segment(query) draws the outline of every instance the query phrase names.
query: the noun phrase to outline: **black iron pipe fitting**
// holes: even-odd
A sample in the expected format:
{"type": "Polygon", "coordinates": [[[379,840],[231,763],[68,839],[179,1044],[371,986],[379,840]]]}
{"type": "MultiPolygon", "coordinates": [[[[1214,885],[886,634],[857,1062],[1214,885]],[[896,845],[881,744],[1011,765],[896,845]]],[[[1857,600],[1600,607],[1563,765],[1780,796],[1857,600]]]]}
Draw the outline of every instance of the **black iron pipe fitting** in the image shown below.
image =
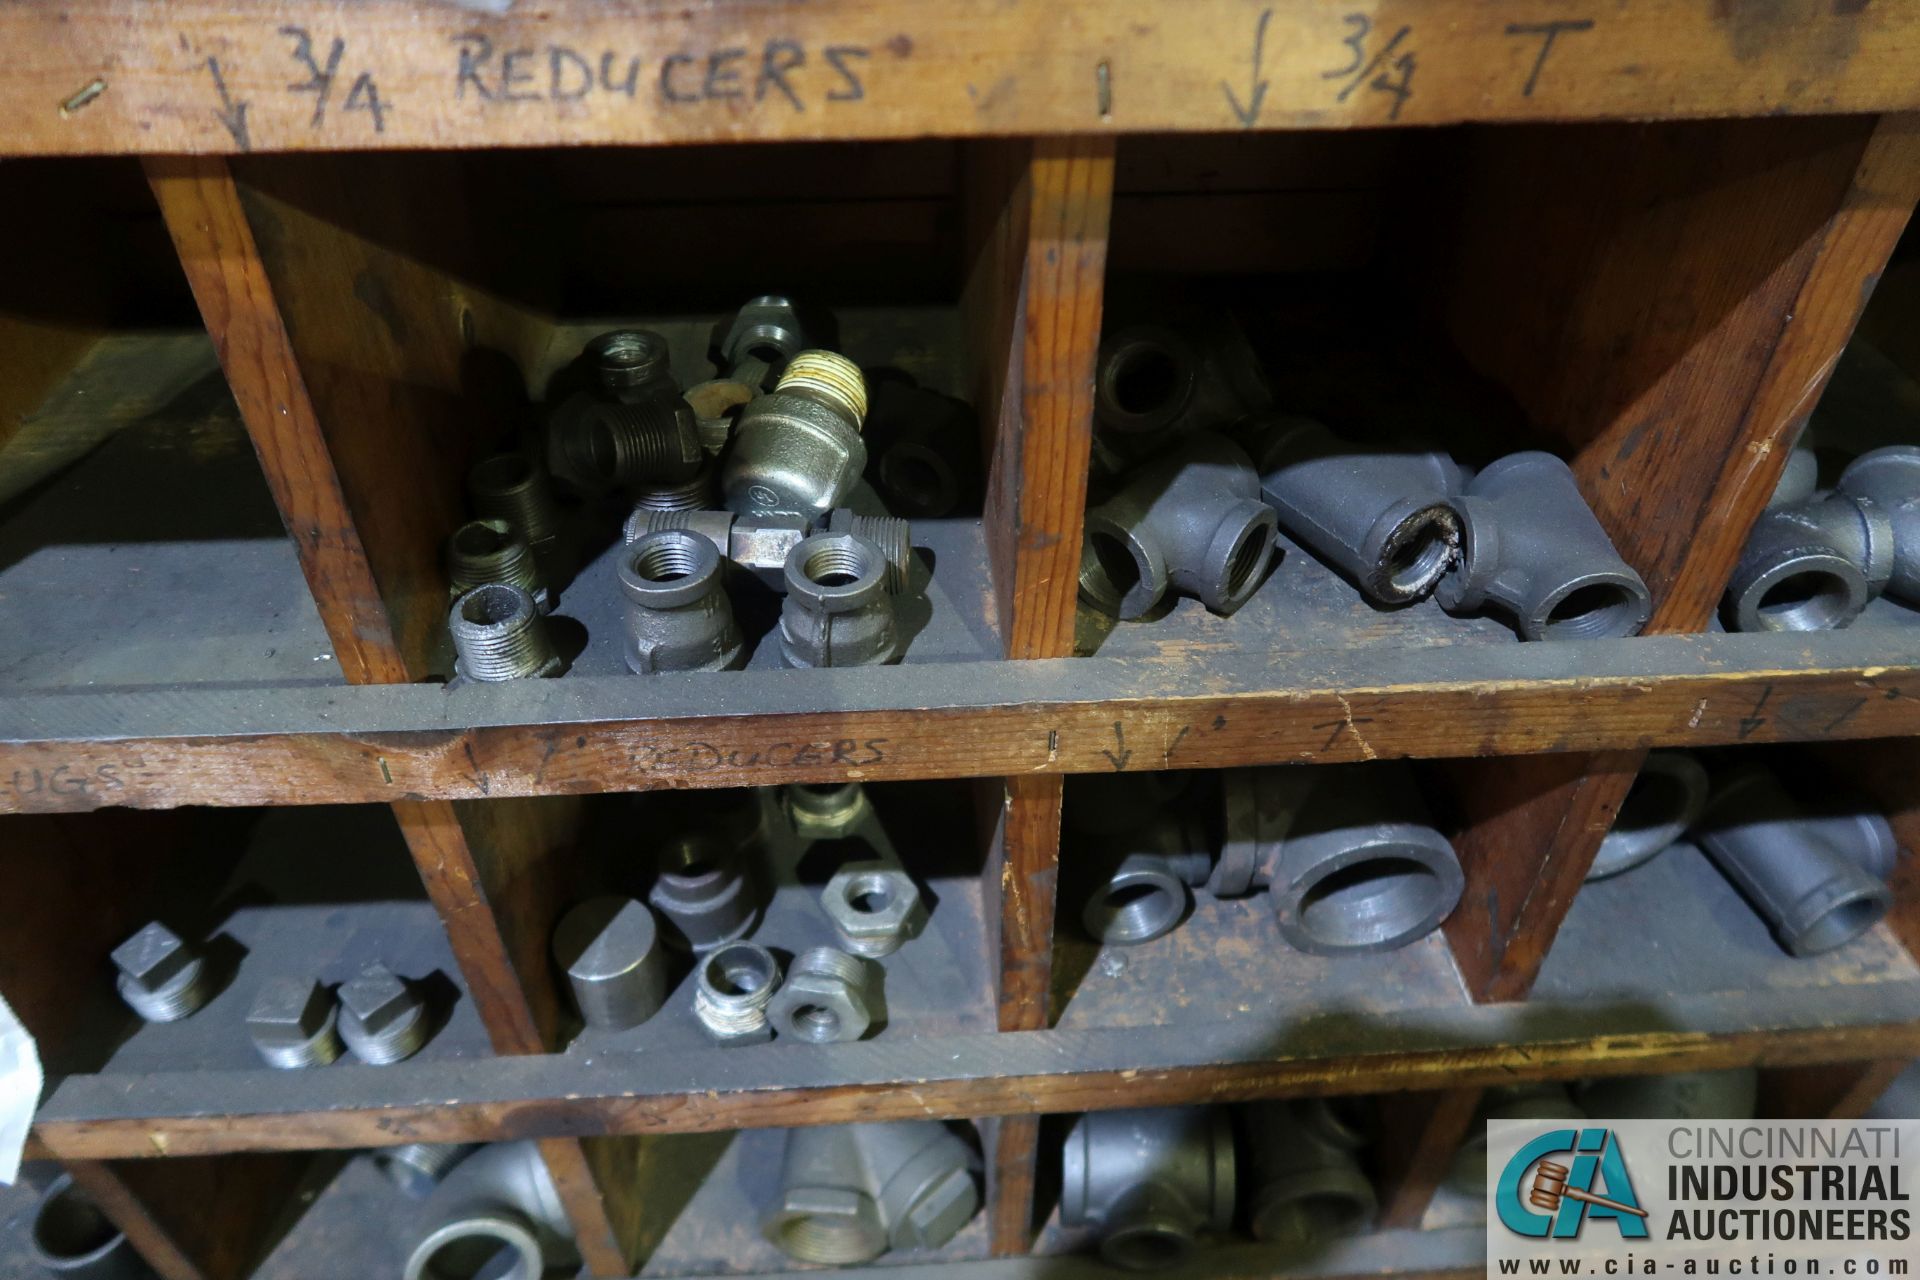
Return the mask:
{"type": "Polygon", "coordinates": [[[1888,446],[1860,455],[1842,472],[1836,490],[1862,503],[1871,502],[1885,517],[1891,528],[1891,569],[1883,588],[1888,595],[1909,605],[1920,605],[1920,446],[1888,446]]]}
{"type": "Polygon", "coordinates": [[[1541,1081],[1522,1085],[1497,1087],[1486,1091],[1461,1146],[1450,1163],[1445,1181],[1450,1190],[1480,1198],[1486,1195],[1488,1171],[1488,1120],[1526,1120],[1579,1121],[1587,1118],[1587,1113],[1575,1104],[1566,1085],[1558,1082],[1541,1081]]]}
{"type": "Polygon", "coordinates": [[[1363,1131],[1329,1099],[1315,1098],[1252,1103],[1239,1108],[1254,1183],[1248,1201],[1249,1224],[1255,1237],[1296,1257],[1333,1238],[1359,1233],[1368,1227],[1378,1209],[1376,1193],[1357,1156],[1366,1143],[1363,1131]]]}
{"type": "Polygon", "coordinates": [[[486,1145],[446,1175],[429,1199],[428,1211],[441,1222],[416,1245],[405,1263],[404,1280],[443,1280],[483,1274],[503,1280],[539,1280],[550,1268],[578,1266],[572,1227],[536,1142],[529,1140],[486,1145]]]}
{"type": "Polygon", "coordinates": [[[1250,429],[1249,447],[1264,500],[1275,510],[1280,527],[1355,584],[1368,598],[1387,605],[1419,600],[1431,591],[1459,554],[1460,522],[1451,498],[1460,486],[1459,467],[1443,452],[1388,449],[1345,441],[1318,422],[1298,417],[1279,417],[1250,429]]]}
{"type": "Polygon", "coordinates": [[[900,660],[901,648],[893,595],[886,588],[892,564],[881,548],[866,538],[849,532],[815,533],[792,546],[783,571],[787,594],[780,613],[779,636],[782,655],[788,667],[808,668],[887,664],[900,660]]]}
{"type": "Polygon", "coordinates": [[[1100,1253],[1110,1264],[1132,1270],[1158,1270],[1177,1266],[1195,1251],[1202,1233],[1224,1231],[1231,1225],[1236,1197],[1235,1152],[1227,1111],[1216,1107],[1138,1109],[1089,1113],[1075,1123],[1065,1142],[1060,1213],[1064,1227],[1090,1227],[1098,1232],[1100,1253]]]}
{"type": "Polygon", "coordinates": [[[1811,815],[1805,811],[1765,767],[1749,763],[1722,776],[1695,833],[1700,845],[1766,921],[1789,954],[1804,956],[1831,950],[1855,939],[1879,921],[1892,903],[1885,880],[1898,847],[1890,828],[1880,816],[1859,813],[1811,815]]]}
{"type": "Polygon", "coordinates": [[[1704,810],[1709,792],[1708,772],[1693,755],[1676,751],[1656,751],[1649,754],[1598,851],[1586,880],[1595,881],[1625,872],[1648,861],[1682,838],[1704,810]]]}
{"type": "Polygon", "coordinates": [[[1165,935],[1182,921],[1190,904],[1190,889],[1206,883],[1212,860],[1207,852],[1205,834],[1198,822],[1172,815],[1161,815],[1121,837],[1101,842],[1102,849],[1115,865],[1089,896],[1082,910],[1082,924],[1091,938],[1099,942],[1134,946],[1165,935]]]}
{"type": "Polygon", "coordinates": [[[1434,594],[1446,612],[1466,615],[1488,605],[1512,617],[1523,640],[1566,640],[1622,637],[1636,634],[1651,616],[1651,598],[1643,579],[1622,559],[1581,495],[1572,472],[1562,460],[1545,452],[1524,452],[1503,457],[1474,476],[1454,502],[1461,519],[1461,548],[1458,563],[1439,583],[1434,594]]]}
{"type": "Polygon", "coordinates": [[[1253,596],[1271,559],[1276,529],[1275,513],[1259,498],[1259,481],[1245,452],[1222,435],[1197,431],[1175,449],[1132,472],[1122,489],[1088,512],[1079,580],[1080,596],[1100,611],[1126,619],[1138,618],[1152,609],[1169,590],[1198,598],[1214,613],[1231,614],[1253,596]]]}
{"type": "Polygon", "coordinates": [[[845,1266],[869,1262],[890,1249],[938,1248],[948,1242],[977,1212],[980,1202],[974,1151],[943,1124],[933,1120],[797,1128],[787,1131],[779,1204],[762,1221],[762,1234],[783,1253],[802,1262],[845,1266]]]}
{"type": "Polygon", "coordinates": [[[153,1280],[154,1273],[143,1261],[125,1236],[67,1173],[61,1173],[42,1193],[33,1213],[28,1245],[32,1259],[47,1273],[70,1280],[153,1280]]]}
{"type": "Polygon", "coordinates": [[[1895,565],[1894,527],[1878,503],[1837,492],[1794,505],[1769,508],[1756,522],[1729,582],[1721,611],[1728,629],[1745,632],[1826,630],[1846,627],[1889,584],[1895,565]]]}
{"type": "Polygon", "coordinates": [[[799,515],[816,522],[844,503],[861,479],[867,463],[867,449],[861,433],[868,406],[865,378],[857,365],[837,353],[815,349],[794,355],[773,392],[750,401],[740,411],[734,437],[722,463],[721,487],[725,508],[743,514],[769,513],[799,515]]]}
{"type": "Polygon", "coordinates": [[[665,671],[716,671],[737,669],[746,659],[746,646],[723,581],[723,560],[710,540],[687,530],[664,530],[643,535],[625,548],[618,566],[619,588],[626,601],[624,651],[628,668],[639,675],[665,671]]]}

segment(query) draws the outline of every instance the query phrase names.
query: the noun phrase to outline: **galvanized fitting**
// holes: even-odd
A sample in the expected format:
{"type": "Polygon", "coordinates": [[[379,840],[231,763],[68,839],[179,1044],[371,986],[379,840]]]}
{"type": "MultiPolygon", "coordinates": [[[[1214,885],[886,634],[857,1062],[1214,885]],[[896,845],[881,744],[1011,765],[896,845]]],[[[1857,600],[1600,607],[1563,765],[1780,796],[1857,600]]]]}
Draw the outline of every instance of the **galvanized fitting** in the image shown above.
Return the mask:
{"type": "Polygon", "coordinates": [[[671,372],[671,354],[666,338],[655,331],[640,329],[620,329],[599,334],[585,345],[583,353],[594,367],[603,391],[615,400],[629,403],[648,398],[663,391],[678,393],[671,372]]]}
{"type": "Polygon", "coordinates": [[[1435,826],[1406,766],[1377,762],[1361,766],[1338,766],[1322,769],[1279,849],[1268,889],[1283,938],[1302,952],[1325,955],[1393,950],[1417,940],[1438,928],[1456,906],[1464,888],[1464,875],[1452,846],[1435,826]]]}
{"type": "Polygon", "coordinates": [[[74,1183],[70,1174],[61,1173],[45,1188],[35,1206],[28,1243],[32,1260],[48,1273],[85,1280],[153,1280],[154,1275],[121,1232],[91,1198],[74,1183]]]}
{"type": "Polygon", "coordinates": [[[782,981],[779,960],[764,947],[748,942],[734,942],[712,950],[696,968],[694,1012],[711,1037],[722,1046],[763,1043],[772,1039],[772,1028],[767,1019],[767,1007],[782,981]]]}
{"type": "Polygon", "coordinates": [[[521,587],[529,593],[541,613],[550,613],[555,601],[525,537],[507,521],[495,517],[470,521],[460,526],[448,540],[447,559],[451,596],[456,598],[475,587],[490,583],[503,583],[521,587]]]}
{"type": "Polygon", "coordinates": [[[374,1165],[408,1197],[417,1200],[425,1199],[456,1165],[480,1149],[476,1144],[411,1143],[375,1150],[372,1155],[374,1165]]]}
{"type": "Polygon", "coordinates": [[[1793,506],[1770,508],[1757,520],[1728,585],[1722,608],[1723,623],[1732,631],[1806,631],[1844,628],[1888,585],[1895,571],[1895,531],[1887,512],[1878,503],[1837,492],[1793,506]]]}
{"type": "Polygon", "coordinates": [[[1362,1131],[1323,1097],[1247,1104],[1241,1110],[1255,1185],[1249,1201],[1249,1221],[1254,1238],[1281,1247],[1290,1257],[1309,1252],[1326,1241],[1366,1230],[1378,1209],[1376,1194],[1357,1157],[1366,1140],[1362,1131]]]}
{"type": "Polygon", "coordinates": [[[1887,594],[1909,605],[1920,605],[1920,447],[1903,445],[1879,448],[1861,455],[1846,467],[1838,481],[1837,491],[1863,505],[1871,504],[1886,518],[1891,530],[1891,568],[1882,588],[1887,594]]]}
{"type": "Polygon", "coordinates": [[[1806,813],[1769,770],[1757,764],[1745,764],[1716,780],[1715,790],[1695,833],[1700,845],[1766,921],[1783,947],[1794,956],[1809,956],[1843,946],[1873,927],[1891,906],[1891,894],[1883,878],[1896,843],[1883,817],[1856,814],[1816,818],[1806,813]]]}
{"type": "Polygon", "coordinates": [[[456,599],[449,613],[448,627],[456,652],[455,674],[484,683],[559,674],[563,664],[548,635],[544,619],[533,597],[522,587],[504,583],[490,583],[470,589],[456,599]]]}
{"type": "Polygon", "coordinates": [[[701,444],[698,423],[693,409],[678,393],[659,392],[631,402],[594,402],[570,422],[574,430],[582,433],[585,469],[598,484],[653,488],[683,484],[694,479],[708,458],[701,444]]]}
{"type": "Polygon", "coordinates": [[[1272,557],[1276,527],[1274,512],[1259,497],[1259,483],[1250,461],[1237,445],[1212,432],[1195,432],[1170,452],[1132,472],[1123,488],[1088,512],[1078,588],[1082,599],[1103,612],[1130,620],[1149,612],[1169,590],[1199,598],[1214,613],[1231,614],[1253,596],[1272,557]]]}
{"type": "Polygon", "coordinates": [[[801,837],[816,840],[841,839],[856,830],[873,810],[860,782],[790,784],[781,789],[781,804],[791,827],[801,837]]]}
{"type": "Polygon", "coordinates": [[[685,398],[694,411],[703,447],[710,456],[719,456],[730,442],[737,426],[739,412],[744,405],[762,393],[762,388],[733,378],[719,378],[696,384],[685,391],[685,398]]]}
{"type": "Polygon", "coordinates": [[[560,532],[561,519],[547,472],[521,453],[511,452],[493,455],[476,463],[469,472],[467,486],[470,505],[476,517],[502,519],[518,531],[536,548],[551,542],[560,532]]]}
{"type": "Polygon", "coordinates": [[[343,1050],[337,1030],[337,1006],[333,993],[313,979],[282,976],[267,980],[258,990],[245,1022],[249,1037],[262,1058],[274,1068],[294,1069],[331,1064],[343,1050]]]}
{"type": "Polygon", "coordinates": [[[920,932],[927,917],[918,887],[904,871],[875,861],[847,864],[834,873],[822,894],[821,905],[847,952],[874,960],[891,954],[920,932]]]}
{"type": "Polygon", "coordinates": [[[784,571],[787,592],[780,618],[779,639],[786,666],[800,668],[878,665],[898,661],[900,654],[893,599],[885,588],[889,565],[880,549],[866,539],[845,533],[815,533],[795,545],[789,554],[784,571]]]}
{"type": "Polygon", "coordinates": [[[691,478],[682,482],[635,486],[631,490],[637,512],[696,512],[712,507],[716,500],[715,465],[710,458],[703,462],[691,478]]]}
{"type": "Polygon", "coordinates": [[[664,512],[636,510],[627,520],[624,531],[625,542],[632,543],[651,532],[682,529],[711,541],[720,554],[777,590],[784,590],[786,561],[794,546],[808,535],[808,523],[802,516],[739,516],[727,511],[664,512]]]}
{"type": "Polygon", "coordinates": [[[826,523],[826,531],[839,534],[849,534],[872,543],[879,551],[886,564],[886,586],[889,593],[899,594],[905,591],[911,579],[913,559],[910,523],[905,519],[891,515],[871,516],[857,514],[850,509],[840,508],[831,513],[826,523]]]}
{"type": "Polygon", "coordinates": [[[639,675],[667,671],[717,671],[734,669],[745,663],[746,647],[723,579],[723,562],[710,541],[684,530],[647,533],[624,549],[618,568],[619,587],[626,601],[624,654],[628,668],[639,675]]]}
{"type": "Polygon", "coordinates": [[[865,382],[857,365],[835,353],[813,349],[793,356],[774,391],[751,402],[741,410],[738,427],[722,471],[723,503],[728,509],[745,514],[770,513],[800,515],[814,522],[842,504],[860,480],[868,459],[860,431],[866,408],[865,382]]]}
{"type": "Polygon", "coordinates": [[[1461,519],[1461,550],[1458,564],[1441,579],[1434,594],[1446,612],[1465,615],[1488,605],[1512,616],[1523,641],[1614,638],[1635,635],[1651,616],[1651,595],[1639,575],[1623,561],[1582,497],[1570,468],[1553,454],[1535,451],[1504,456],[1474,476],[1454,503],[1461,519]]]}
{"type": "Polygon", "coordinates": [[[790,299],[776,295],[763,295],[747,301],[734,316],[720,345],[721,360],[733,378],[750,386],[756,395],[763,391],[791,360],[807,348],[807,339],[796,308],[790,299]]]}
{"type": "Polygon", "coordinates": [[[943,1125],[932,1120],[791,1129],[787,1134],[780,1201],[761,1223],[765,1238],[797,1261],[848,1266],[870,1261],[890,1249],[933,1249],[945,1244],[976,1214],[980,1202],[972,1150],[943,1125]]]}
{"type": "Polygon", "coordinates": [[[1580,1106],[1590,1116],[1626,1119],[1735,1120],[1753,1119],[1757,1110],[1758,1072],[1754,1066],[1724,1070],[1689,1072],[1657,1076],[1626,1076],[1587,1081],[1579,1091],[1580,1106]]]}
{"type": "Polygon", "coordinates": [[[778,1035],[813,1044],[857,1041],[866,1035],[872,1024],[871,961],[827,947],[813,947],[795,959],[784,982],[771,1001],[767,1013],[778,1035]]]}
{"type": "Polygon", "coordinates": [[[1366,597],[1386,605],[1416,601],[1430,592],[1459,555],[1460,526],[1450,498],[1460,485],[1459,470],[1447,454],[1436,451],[1395,450],[1345,441],[1318,422],[1298,417],[1281,417],[1261,423],[1249,445],[1264,500],[1275,510],[1280,526],[1356,585],[1366,597]]]}
{"type": "Polygon", "coordinates": [[[1679,840],[1699,817],[1706,805],[1709,789],[1707,770],[1692,755],[1676,751],[1651,751],[1620,808],[1612,827],[1603,840],[1586,879],[1590,882],[1625,872],[1646,862],[1679,840]]]}
{"type": "Polygon", "coordinates": [[[1167,934],[1185,918],[1190,902],[1189,888],[1206,883],[1210,866],[1204,831],[1196,821],[1171,814],[1158,816],[1131,831],[1100,842],[1103,854],[1114,861],[1113,869],[1095,888],[1082,908],[1082,924],[1095,941],[1118,945],[1139,945],[1167,934]]]}
{"type": "Polygon", "coordinates": [[[1496,1087],[1485,1092],[1467,1135],[1450,1165],[1445,1181],[1447,1186],[1463,1194],[1479,1197],[1486,1195],[1488,1170],[1488,1120],[1540,1120],[1577,1122],[1588,1118],[1588,1113],[1574,1103],[1565,1084],[1543,1081],[1520,1085],[1496,1087]]]}
{"type": "Polygon", "coordinates": [[[710,830],[686,831],[667,840],[658,855],[658,876],[647,901],[666,920],[665,940],[677,949],[703,953],[751,934],[760,911],[750,882],[741,865],[738,850],[727,845],[710,830]]]}
{"type": "Polygon", "coordinates": [[[1063,1226],[1097,1228],[1101,1255],[1109,1263],[1132,1271],[1176,1268],[1194,1252],[1202,1232],[1223,1232],[1231,1225],[1236,1197],[1234,1146],[1227,1111],[1216,1106],[1093,1112],[1081,1117],[1069,1132],[1064,1149],[1060,1217],[1063,1226]]]}
{"type": "Polygon", "coordinates": [[[147,1022],[171,1022],[185,1018],[200,1009],[214,992],[210,968],[198,952],[162,923],[152,921],[112,951],[112,958],[118,970],[117,987],[124,1001],[147,1022]]]}
{"type": "Polygon", "coordinates": [[[414,1247],[404,1267],[404,1280],[460,1280],[483,1275],[492,1280],[539,1280],[551,1268],[572,1268],[579,1264],[570,1221],[535,1141],[489,1144],[454,1168],[434,1192],[427,1211],[441,1223],[414,1247]]]}
{"type": "Polygon", "coordinates": [[[338,994],[339,1004],[338,1031],[347,1048],[361,1061],[371,1065],[383,1065],[401,1061],[413,1055],[427,1042],[431,1028],[427,1004],[419,991],[378,961],[366,965],[359,974],[341,985],[338,994]]]}
{"type": "Polygon", "coordinates": [[[665,1001],[667,990],[667,966],[653,914],[645,904],[623,896],[608,895],[586,899],[567,912],[556,927],[552,941],[553,958],[566,979],[573,1002],[587,1028],[618,1031],[636,1027],[654,1015],[665,1001]]]}

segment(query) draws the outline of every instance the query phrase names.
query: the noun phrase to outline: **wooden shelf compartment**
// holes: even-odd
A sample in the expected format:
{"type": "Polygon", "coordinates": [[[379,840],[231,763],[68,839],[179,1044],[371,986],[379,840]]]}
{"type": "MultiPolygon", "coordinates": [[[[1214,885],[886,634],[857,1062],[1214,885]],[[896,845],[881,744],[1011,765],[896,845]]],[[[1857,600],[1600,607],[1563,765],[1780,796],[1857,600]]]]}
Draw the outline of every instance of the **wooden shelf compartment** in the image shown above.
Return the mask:
{"type": "Polygon", "coordinates": [[[236,153],[337,148],[425,148],[1170,130],[1311,129],[1484,120],[1621,119],[1915,109],[1909,57],[1917,28],[1902,8],[1731,15],[1678,0],[1638,0],[1617,8],[1520,21],[1455,0],[1424,0],[1387,18],[1295,4],[1264,7],[1210,0],[1174,13],[1105,0],[1011,16],[979,0],[678,10],[645,4],[613,14],[577,0],[556,0],[477,18],[383,0],[346,16],[327,6],[290,0],[240,22],[211,0],[183,4],[164,21],[116,0],[92,0],[73,8],[37,1],[8,11],[7,42],[36,53],[0,100],[21,127],[8,142],[11,153],[236,153]]]}

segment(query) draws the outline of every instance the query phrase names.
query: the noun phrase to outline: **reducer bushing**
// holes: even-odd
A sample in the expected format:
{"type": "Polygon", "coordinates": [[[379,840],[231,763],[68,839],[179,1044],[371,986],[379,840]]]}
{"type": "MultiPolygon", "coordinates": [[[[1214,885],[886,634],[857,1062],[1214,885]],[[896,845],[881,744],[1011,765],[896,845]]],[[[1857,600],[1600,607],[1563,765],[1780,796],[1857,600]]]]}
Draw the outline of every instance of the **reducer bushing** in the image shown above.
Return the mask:
{"type": "Polygon", "coordinates": [[[746,646],[725,587],[722,558],[709,540],[686,530],[666,530],[645,534],[624,549],[618,567],[619,586],[627,606],[625,613],[625,656],[628,668],[639,675],[667,671],[715,671],[736,669],[746,661],[746,646]]]}
{"type": "Polygon", "coordinates": [[[879,547],[854,533],[815,533],[793,546],[783,572],[788,593],[780,614],[779,639],[786,666],[801,668],[888,664],[901,657],[893,594],[886,589],[890,565],[879,547]]]}

